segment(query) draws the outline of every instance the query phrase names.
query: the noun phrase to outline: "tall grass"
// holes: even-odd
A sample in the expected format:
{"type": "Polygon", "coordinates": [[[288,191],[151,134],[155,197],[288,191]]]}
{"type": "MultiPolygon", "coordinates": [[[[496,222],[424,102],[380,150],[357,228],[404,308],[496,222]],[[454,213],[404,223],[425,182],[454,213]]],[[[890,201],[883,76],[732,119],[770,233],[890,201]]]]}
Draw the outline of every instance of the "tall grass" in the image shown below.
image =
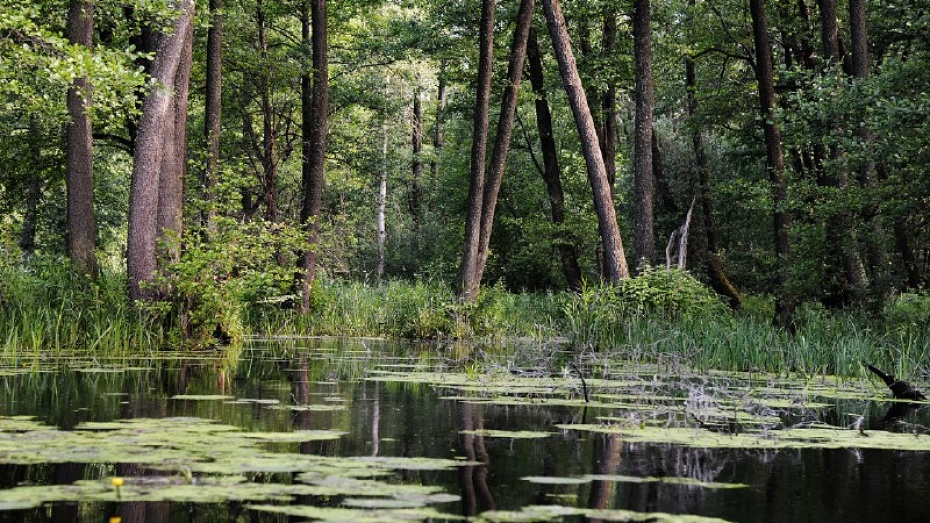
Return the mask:
{"type": "Polygon", "coordinates": [[[0,352],[7,356],[25,353],[48,354],[71,352],[85,352],[97,354],[138,354],[160,347],[164,334],[158,323],[129,306],[126,296],[126,281],[123,275],[105,271],[95,280],[71,270],[66,262],[56,259],[34,259],[28,266],[0,265],[0,352]]]}

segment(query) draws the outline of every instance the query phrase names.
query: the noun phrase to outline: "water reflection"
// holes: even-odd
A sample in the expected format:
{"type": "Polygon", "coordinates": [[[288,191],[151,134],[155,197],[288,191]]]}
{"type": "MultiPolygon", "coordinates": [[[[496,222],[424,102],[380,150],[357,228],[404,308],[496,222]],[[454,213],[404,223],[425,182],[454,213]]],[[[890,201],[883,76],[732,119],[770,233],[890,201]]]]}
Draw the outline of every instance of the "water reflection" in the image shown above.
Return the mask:
{"type": "MultiPolygon", "coordinates": [[[[439,508],[448,513],[475,516],[489,510],[515,510],[533,504],[707,515],[740,522],[921,521],[930,510],[930,453],[848,449],[759,451],[708,449],[626,442],[616,435],[561,431],[553,427],[565,423],[596,423],[608,410],[538,405],[499,405],[440,399],[451,392],[424,385],[361,380],[378,365],[444,364],[430,361],[436,352],[366,342],[365,348],[351,342],[292,342],[248,349],[241,354],[135,362],[128,366],[65,362],[50,371],[0,375],[0,416],[29,415],[67,430],[83,422],[148,417],[190,416],[211,419],[252,431],[339,429],[348,434],[337,440],[280,445],[281,451],[304,455],[457,458],[471,463],[453,471],[400,470],[390,479],[400,484],[434,485],[462,499],[439,508]],[[481,430],[544,430],[555,434],[547,439],[488,438],[481,430]],[[750,488],[733,490],[649,481],[645,478],[686,478],[703,483],[746,483],[750,488]],[[173,396],[226,394],[247,402],[173,400],[173,396]],[[595,475],[589,482],[538,484],[522,479],[530,476],[575,479],[595,475]]],[[[243,503],[204,504],[123,502],[119,503],[55,503],[46,508],[26,511],[0,511],[0,521],[99,522],[118,515],[124,523],[152,523],[190,521],[286,521],[288,517],[248,510],[243,503]]],[[[24,484],[71,484],[78,480],[169,475],[134,464],[0,465],[0,503],[5,489],[24,484]]],[[[841,427],[852,424],[852,414],[861,417],[867,431],[929,425],[926,412],[917,405],[898,403],[888,405],[850,401],[815,414],[841,427]]],[[[343,497],[300,496],[292,504],[339,507],[343,497]]],[[[270,480],[255,473],[250,481],[270,480]]]]}

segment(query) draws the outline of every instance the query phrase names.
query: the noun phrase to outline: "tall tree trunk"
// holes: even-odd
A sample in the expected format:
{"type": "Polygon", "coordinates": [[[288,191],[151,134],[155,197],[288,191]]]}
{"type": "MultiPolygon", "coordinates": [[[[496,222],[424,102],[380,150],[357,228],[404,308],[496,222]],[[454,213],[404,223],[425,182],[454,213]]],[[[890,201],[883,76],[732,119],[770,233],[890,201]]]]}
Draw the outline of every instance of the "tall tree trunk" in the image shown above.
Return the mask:
{"type": "MultiPolygon", "coordinates": [[[[841,209],[836,216],[828,217],[827,226],[828,240],[839,239],[839,256],[845,282],[839,290],[842,302],[860,298],[868,287],[868,279],[864,264],[859,253],[857,232],[848,209],[841,209]]],[[[835,0],[818,0],[821,16],[821,37],[824,58],[834,63],[842,63],[843,58],[840,50],[836,3],[835,0]]],[[[837,186],[842,199],[846,199],[849,189],[849,172],[838,166],[838,172],[833,176],[824,177],[826,183],[837,186]]],[[[828,154],[833,164],[840,166],[840,149],[831,143],[828,148],[828,154]]],[[[832,128],[836,125],[833,121],[826,122],[827,128],[832,128]]]]}
{"type": "MultiPolygon", "coordinates": [[[[867,0],[849,0],[849,8],[852,68],[852,75],[855,80],[865,80],[870,76],[867,24],[867,0]]],[[[872,283],[880,294],[884,293],[883,287],[887,284],[885,274],[884,232],[878,218],[878,204],[871,195],[867,195],[867,203],[864,210],[864,214],[869,230],[866,240],[868,263],[872,272],[872,283]]],[[[875,165],[872,160],[860,161],[858,172],[859,182],[867,192],[872,188],[875,165]]],[[[860,125],[858,129],[859,138],[862,148],[868,149],[872,141],[872,136],[866,125],[860,125]]],[[[858,115],[864,124],[865,114],[858,115]]]]}
{"type": "Polygon", "coordinates": [[[502,100],[490,165],[488,172],[482,204],[479,253],[475,271],[474,286],[480,286],[488,256],[489,245],[494,221],[498,196],[506,166],[511,140],[515,116],[527,49],[527,41],[535,6],[535,0],[521,0],[515,26],[508,67],[507,82],[502,100]]]}
{"type": "Polygon", "coordinates": [[[770,183],[773,206],[773,225],[776,265],[775,284],[776,288],[775,323],[793,331],[795,302],[788,285],[789,263],[789,215],[787,209],[787,186],[780,131],[776,122],[773,62],[767,24],[764,0],[750,0],[750,8],[753,29],[756,63],[755,72],[757,78],[767,160],[767,169],[770,183]]]}
{"type": "Polygon", "coordinates": [[[475,281],[480,245],[481,218],[485,180],[485,169],[492,70],[495,10],[495,0],[482,0],[482,8],[479,32],[479,58],[475,108],[470,163],[470,181],[466,213],[465,240],[458,278],[458,297],[466,302],[475,299],[478,286],[475,281]]]}
{"type": "MultiPolygon", "coordinates": [[[[277,136],[274,120],[274,109],[271,98],[270,83],[267,74],[262,74],[259,80],[260,98],[263,130],[262,141],[262,153],[263,189],[265,209],[264,218],[270,222],[277,222],[278,217],[277,206],[277,173],[278,169],[276,152],[277,136]]],[[[259,46],[262,63],[269,64],[265,17],[263,3],[259,1],[257,9],[257,17],[259,46]]]]}
{"type": "Polygon", "coordinates": [[[435,181],[438,177],[439,171],[439,159],[443,146],[443,138],[442,125],[447,96],[445,73],[441,70],[438,76],[437,99],[437,103],[434,128],[433,131],[433,151],[430,162],[431,179],[435,181]]]}
{"type": "Polygon", "coordinates": [[[423,167],[422,156],[422,111],[419,87],[418,85],[414,93],[411,140],[412,150],[412,179],[410,201],[410,210],[412,219],[413,249],[415,259],[419,258],[420,237],[422,214],[422,171],[423,167]]]}
{"type": "Polygon", "coordinates": [[[610,188],[591,113],[578,72],[563,14],[558,0],[543,0],[546,19],[563,82],[580,136],[589,178],[593,193],[603,247],[607,275],[611,282],[617,283],[630,277],[625,257],[610,188]]]}
{"type": "Polygon", "coordinates": [[[543,73],[542,61],[535,30],[531,28],[528,39],[527,57],[529,62],[529,77],[535,96],[536,119],[543,161],[543,178],[546,185],[549,198],[552,220],[559,235],[556,242],[560,255],[562,271],[571,290],[580,291],[583,285],[582,273],[578,261],[577,251],[574,244],[563,229],[564,219],[564,196],[561,181],[560,169],[552,124],[552,119],[547,99],[543,73]]]}
{"type": "Polygon", "coordinates": [[[652,149],[653,115],[655,101],[652,69],[653,65],[651,37],[651,16],[649,0],[635,0],[634,5],[633,27],[636,78],[635,97],[634,163],[634,247],[637,268],[643,264],[653,265],[656,260],[654,216],[655,181],[652,166],[652,149]]]}
{"type": "MultiPolygon", "coordinates": [[[[130,4],[124,4],[123,9],[125,18],[132,23],[138,24],[139,32],[130,35],[129,42],[138,54],[133,62],[147,75],[152,75],[153,60],[151,56],[157,51],[158,46],[159,34],[151,20],[137,18],[136,7],[130,4]]],[[[130,112],[126,119],[126,129],[130,144],[130,149],[134,155],[140,120],[140,116],[130,112]]],[[[140,109],[148,93],[146,87],[136,90],[136,109],[140,109]]]]}
{"type": "Polygon", "coordinates": [[[129,221],[127,243],[127,267],[130,300],[147,300],[155,297],[157,293],[153,286],[158,264],[156,257],[156,240],[159,235],[158,227],[160,178],[163,171],[165,143],[175,138],[167,133],[174,131],[178,106],[175,101],[178,92],[187,90],[187,86],[175,84],[185,51],[188,47],[185,37],[191,33],[194,6],[192,0],[181,0],[178,4],[179,10],[172,27],[172,33],[163,35],[159,43],[152,69],[153,81],[143,104],[136,141],[130,192],[129,221]]]}
{"type": "Polygon", "coordinates": [[[301,212],[301,222],[307,229],[307,249],[301,256],[303,274],[301,312],[309,313],[311,304],[310,299],[317,266],[316,248],[318,244],[319,226],[325,170],[325,158],[327,135],[328,93],[328,50],[326,0],[310,0],[311,28],[304,24],[303,34],[306,42],[308,29],[312,29],[312,92],[310,108],[304,107],[303,114],[305,118],[310,117],[309,130],[305,119],[302,149],[303,157],[302,179],[303,197],[301,212]]]}
{"type": "MultiPolygon", "coordinates": [[[[616,179],[616,146],[617,136],[616,113],[616,83],[612,77],[608,77],[606,88],[601,94],[601,106],[602,118],[600,123],[598,136],[607,174],[608,183],[613,190],[616,179]]],[[[617,22],[613,4],[608,4],[604,17],[602,36],[602,52],[609,57],[614,52],[616,45],[617,22]]]]}
{"type": "MultiPolygon", "coordinates": [[[[92,275],[96,273],[97,266],[95,254],[97,228],[94,214],[93,187],[93,156],[92,127],[88,111],[91,101],[90,85],[87,78],[76,78],[67,93],[69,120],[67,127],[67,172],[66,176],[67,196],[67,251],[74,266],[83,273],[92,275]]],[[[89,49],[93,46],[93,22],[94,4],[86,0],[70,0],[68,17],[68,35],[70,44],[83,46],[89,49]]]]}
{"type": "Polygon", "coordinates": [[[172,107],[167,118],[172,121],[166,122],[167,137],[163,142],[164,150],[159,183],[157,239],[163,247],[162,258],[158,263],[173,263],[179,260],[184,198],[184,182],[187,165],[187,122],[189,85],[192,57],[193,24],[189,24],[186,31],[182,36],[184,45],[174,80],[175,87],[172,107]]]}
{"type": "Polygon", "coordinates": [[[381,174],[379,182],[378,201],[377,228],[377,246],[376,277],[379,283],[383,275],[385,266],[385,250],[387,234],[386,231],[386,208],[387,192],[388,170],[388,129],[386,121],[382,129],[382,146],[381,150],[382,158],[382,165],[381,174]]]}
{"type": "Polygon", "coordinates": [[[204,130],[207,147],[201,197],[207,207],[201,218],[207,230],[212,230],[215,215],[214,200],[214,187],[218,178],[220,155],[222,96],[222,61],[223,17],[223,0],[209,0],[211,24],[207,35],[206,68],[205,125],[204,130]]]}
{"type": "Polygon", "coordinates": [[[687,57],[685,61],[686,69],[687,108],[688,117],[692,120],[691,139],[695,157],[694,165],[698,178],[698,186],[702,208],[703,221],[707,245],[707,251],[705,271],[712,288],[720,295],[726,298],[731,308],[737,309],[742,306],[741,296],[726,274],[720,257],[718,233],[716,223],[714,202],[710,187],[709,171],[700,128],[693,122],[698,110],[695,65],[692,58],[687,57]]]}

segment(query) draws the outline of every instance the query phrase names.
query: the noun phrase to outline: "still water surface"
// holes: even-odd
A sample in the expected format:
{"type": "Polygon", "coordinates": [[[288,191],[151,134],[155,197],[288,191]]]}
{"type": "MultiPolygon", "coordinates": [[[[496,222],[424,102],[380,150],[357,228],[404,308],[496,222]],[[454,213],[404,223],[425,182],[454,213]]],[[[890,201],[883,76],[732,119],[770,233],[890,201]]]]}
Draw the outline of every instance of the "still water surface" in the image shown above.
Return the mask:
{"type": "MultiPolygon", "coordinates": [[[[476,403],[462,399],[467,393],[417,382],[366,379],[384,376],[378,372],[416,369],[462,371],[447,360],[448,349],[355,340],[291,340],[256,342],[232,356],[172,357],[142,361],[26,359],[7,364],[0,372],[0,430],[7,431],[12,416],[32,416],[38,422],[69,431],[90,422],[166,418],[200,418],[240,428],[244,432],[342,431],[335,439],[261,444],[262,448],[297,456],[438,458],[460,462],[453,467],[403,466],[377,478],[391,485],[424,485],[448,496],[434,498],[428,505],[449,518],[433,516],[432,521],[483,515],[501,520],[510,512],[535,505],[624,509],[641,513],[691,514],[737,522],[930,522],[930,452],[925,450],[827,449],[711,449],[626,441],[622,436],[564,429],[566,424],[595,423],[611,416],[610,409],[586,409],[582,403],[548,406],[543,392],[534,404],[476,403]],[[533,439],[489,431],[543,431],[533,439]]],[[[69,485],[83,481],[106,483],[112,478],[199,477],[181,464],[174,470],[125,462],[16,460],[9,448],[0,457],[0,522],[268,522],[307,521],[313,519],[253,509],[254,505],[333,507],[365,506],[356,500],[363,492],[291,496],[289,500],[208,502],[107,500],[46,502],[37,508],[13,510],[12,489],[27,486],[69,485]]],[[[805,413],[843,428],[862,417],[859,429],[880,429],[887,404],[851,399],[805,413]]],[[[250,471],[244,475],[248,482],[297,483],[294,472],[250,471]]],[[[916,438],[929,438],[916,429],[930,425],[925,408],[909,412],[906,423],[916,438]]],[[[368,516],[388,520],[416,516],[374,507],[368,516]]],[[[580,387],[558,393],[559,397],[581,400],[580,387]]],[[[331,517],[361,521],[363,511],[331,517]]],[[[559,521],[585,521],[584,516],[567,516],[559,521]]],[[[480,378],[469,393],[480,395],[480,378]]],[[[665,383],[663,395],[676,387],[665,383]]]]}

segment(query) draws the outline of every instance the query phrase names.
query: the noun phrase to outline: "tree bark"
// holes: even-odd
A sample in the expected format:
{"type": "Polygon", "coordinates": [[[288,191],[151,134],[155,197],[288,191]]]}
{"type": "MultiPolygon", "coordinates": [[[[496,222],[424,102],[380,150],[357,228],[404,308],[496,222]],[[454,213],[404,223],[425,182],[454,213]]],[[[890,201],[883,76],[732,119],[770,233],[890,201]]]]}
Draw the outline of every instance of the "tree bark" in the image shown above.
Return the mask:
{"type": "Polygon", "coordinates": [[[589,106],[580,79],[561,7],[558,0],[543,0],[544,10],[563,82],[580,136],[590,184],[592,188],[604,253],[607,276],[611,282],[617,283],[630,277],[624,253],[622,241],[612,200],[612,195],[589,106]]]}
{"type": "MultiPolygon", "coordinates": [[[[613,190],[616,180],[616,145],[617,139],[616,110],[616,84],[612,77],[608,77],[606,89],[601,93],[601,103],[602,119],[600,123],[599,142],[603,156],[609,185],[613,190]]],[[[608,5],[604,17],[602,37],[602,52],[609,57],[614,51],[616,46],[617,20],[613,5],[608,5]]]]}
{"type": "Polygon", "coordinates": [[[215,215],[214,200],[214,187],[218,177],[220,154],[222,99],[222,50],[223,28],[223,0],[209,0],[211,24],[207,35],[206,68],[205,125],[204,130],[207,147],[201,197],[207,208],[200,218],[208,231],[212,230],[215,215]]]}
{"type": "Polygon", "coordinates": [[[651,38],[651,16],[649,0],[635,0],[634,5],[633,27],[636,77],[635,98],[634,161],[633,167],[635,212],[634,217],[634,246],[637,267],[655,264],[656,258],[654,215],[655,181],[652,166],[652,149],[653,115],[655,101],[652,68],[653,64],[651,38]]]}
{"type": "Polygon", "coordinates": [[[475,109],[470,162],[470,181],[466,213],[465,240],[458,278],[458,297],[464,301],[470,301],[476,298],[478,286],[475,281],[480,243],[481,218],[485,180],[485,169],[492,70],[495,10],[495,0],[482,0],[482,8],[479,32],[479,57],[475,109]]]}
{"type": "Polygon", "coordinates": [[[776,263],[775,286],[776,302],[775,323],[790,330],[794,329],[794,317],[795,301],[788,287],[789,259],[789,216],[786,208],[787,188],[780,130],[776,122],[773,62],[767,23],[764,0],[750,0],[750,7],[755,47],[755,72],[757,80],[766,151],[767,165],[773,208],[773,227],[776,263]]]}
{"type": "MultiPolygon", "coordinates": [[[[853,78],[858,81],[867,79],[870,74],[868,44],[866,0],[850,0],[849,7],[852,72],[853,78]]],[[[867,203],[863,213],[869,229],[866,240],[868,263],[872,272],[872,286],[883,287],[886,283],[885,272],[884,231],[877,218],[879,205],[873,199],[871,195],[867,195],[867,203]]],[[[858,176],[860,185],[868,191],[873,185],[874,162],[870,160],[860,162],[858,176]]],[[[859,124],[858,131],[861,147],[868,149],[873,140],[867,126],[859,124]]],[[[864,124],[865,114],[855,115],[863,120],[857,123],[864,124]]],[[[879,293],[884,293],[884,289],[878,288],[879,293]]]]}
{"type": "Polygon", "coordinates": [[[152,69],[153,81],[143,104],[136,141],[130,192],[129,221],[127,243],[127,268],[130,300],[147,300],[156,297],[157,293],[153,286],[158,266],[156,255],[156,239],[159,234],[158,227],[160,178],[163,170],[165,143],[174,138],[167,134],[174,130],[177,111],[175,91],[187,90],[187,86],[176,85],[178,70],[184,58],[184,52],[188,47],[185,36],[190,35],[194,6],[192,0],[180,0],[178,13],[173,24],[172,33],[163,35],[159,43],[152,69]]]}
{"type": "Polygon", "coordinates": [[[693,59],[687,57],[685,62],[686,66],[687,108],[688,117],[692,120],[691,139],[695,157],[694,167],[697,173],[704,227],[707,245],[707,260],[704,268],[712,288],[720,295],[726,298],[731,308],[738,309],[742,306],[741,295],[729,279],[724,269],[719,252],[719,241],[716,223],[714,201],[711,193],[709,171],[700,128],[692,122],[698,110],[695,65],[693,59]]]}
{"type": "Polygon", "coordinates": [[[556,146],[553,131],[551,114],[546,94],[541,56],[535,31],[531,28],[528,38],[527,56],[529,63],[529,77],[535,96],[536,119],[543,161],[542,175],[547,188],[553,224],[558,232],[556,243],[560,256],[562,270],[569,288],[575,291],[581,291],[583,284],[582,274],[578,261],[577,251],[574,244],[563,230],[564,218],[564,196],[556,146]]]}
{"type": "Polygon", "coordinates": [[[434,128],[433,131],[433,153],[431,157],[430,164],[431,176],[432,180],[437,180],[439,172],[439,159],[443,146],[443,134],[442,130],[443,116],[443,112],[445,109],[447,95],[446,92],[446,82],[445,75],[441,69],[438,76],[437,99],[437,103],[434,128]]]}
{"type": "MultiPolygon", "coordinates": [[[[95,253],[97,228],[94,212],[94,199],[92,126],[88,112],[91,102],[90,85],[87,78],[76,78],[67,93],[69,120],[67,127],[67,172],[66,176],[67,196],[67,250],[74,267],[85,274],[94,275],[97,269],[95,253]]],[[[86,0],[71,0],[69,5],[68,22],[68,37],[71,44],[83,46],[89,49],[93,47],[93,22],[94,4],[86,0]]]]}
{"type": "MultiPolygon", "coordinates": [[[[277,203],[277,179],[278,175],[277,154],[277,134],[274,122],[274,108],[271,100],[270,83],[266,73],[259,76],[260,101],[262,114],[262,149],[261,160],[263,175],[263,192],[265,208],[264,218],[270,222],[277,222],[278,218],[277,203]]],[[[257,8],[258,40],[261,59],[264,64],[269,64],[265,17],[263,2],[259,0],[257,8]]]]}
{"type": "Polygon", "coordinates": [[[307,234],[307,248],[301,255],[301,266],[303,270],[301,312],[309,313],[311,305],[310,299],[317,266],[317,253],[322,197],[325,172],[325,157],[327,137],[328,91],[328,49],[326,0],[309,0],[311,25],[303,24],[303,35],[306,42],[308,30],[312,30],[312,91],[310,108],[303,107],[304,125],[302,177],[303,198],[300,217],[307,234]]]}
{"type": "Polygon", "coordinates": [[[493,226],[498,196],[506,166],[511,140],[515,116],[527,49],[527,41],[535,6],[535,0],[521,0],[513,36],[507,75],[507,82],[503,96],[492,153],[491,161],[485,185],[482,207],[479,249],[474,281],[474,286],[480,286],[488,256],[489,244],[493,226]]]}
{"type": "Polygon", "coordinates": [[[412,221],[413,249],[415,259],[419,258],[420,237],[422,214],[422,172],[423,168],[422,155],[422,111],[419,87],[418,85],[414,93],[411,138],[412,158],[411,172],[412,176],[410,203],[410,209],[412,221]]]}

